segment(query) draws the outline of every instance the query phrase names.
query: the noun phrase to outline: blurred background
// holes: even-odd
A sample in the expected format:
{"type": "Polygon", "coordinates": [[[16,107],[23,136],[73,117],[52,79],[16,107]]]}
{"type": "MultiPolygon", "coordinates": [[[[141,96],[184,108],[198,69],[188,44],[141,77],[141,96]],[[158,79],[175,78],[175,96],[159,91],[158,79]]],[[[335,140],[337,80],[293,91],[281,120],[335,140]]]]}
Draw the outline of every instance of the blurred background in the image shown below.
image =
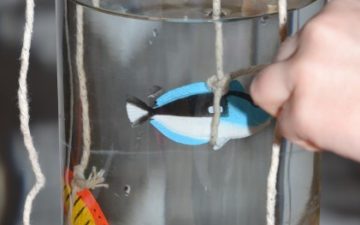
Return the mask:
{"type": "MultiPolygon", "coordinates": [[[[56,36],[55,13],[55,1],[36,0],[35,23],[29,74],[29,82],[31,113],[31,127],[35,143],[40,155],[40,160],[47,179],[47,185],[36,200],[32,217],[32,225],[62,225],[61,186],[60,154],[58,148],[58,138],[56,68],[56,36]]],[[[24,22],[25,0],[0,0],[0,106],[0,225],[15,225],[22,224],[21,220],[24,200],[26,194],[34,183],[34,179],[23,143],[19,128],[17,102],[16,98],[18,73],[20,63],[19,59],[22,40],[24,22]]],[[[360,164],[355,163],[325,152],[322,156],[322,180],[321,225],[360,225],[360,164]]]]}

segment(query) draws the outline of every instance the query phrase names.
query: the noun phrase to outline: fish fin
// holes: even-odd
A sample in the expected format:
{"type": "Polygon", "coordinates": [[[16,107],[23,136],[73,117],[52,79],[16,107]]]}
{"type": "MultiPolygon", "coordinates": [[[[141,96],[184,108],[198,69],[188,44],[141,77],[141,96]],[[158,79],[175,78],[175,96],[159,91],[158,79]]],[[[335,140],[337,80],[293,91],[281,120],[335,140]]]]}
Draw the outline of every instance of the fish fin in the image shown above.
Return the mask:
{"type": "Polygon", "coordinates": [[[218,138],[215,145],[213,146],[213,150],[218,150],[222,148],[230,139],[231,138],[218,138]]]}
{"type": "Polygon", "coordinates": [[[164,91],[162,87],[155,85],[151,88],[150,92],[151,93],[147,96],[149,101],[149,105],[152,106],[156,105],[156,99],[164,93],[164,91]]]}
{"type": "Polygon", "coordinates": [[[137,98],[133,97],[129,98],[128,98],[126,102],[126,109],[128,118],[130,122],[133,127],[138,125],[148,120],[153,114],[153,109],[148,106],[143,102],[137,98]]]}
{"type": "Polygon", "coordinates": [[[148,96],[149,99],[155,99],[162,95],[164,92],[163,88],[157,85],[155,85],[151,88],[150,93],[148,96]]]}

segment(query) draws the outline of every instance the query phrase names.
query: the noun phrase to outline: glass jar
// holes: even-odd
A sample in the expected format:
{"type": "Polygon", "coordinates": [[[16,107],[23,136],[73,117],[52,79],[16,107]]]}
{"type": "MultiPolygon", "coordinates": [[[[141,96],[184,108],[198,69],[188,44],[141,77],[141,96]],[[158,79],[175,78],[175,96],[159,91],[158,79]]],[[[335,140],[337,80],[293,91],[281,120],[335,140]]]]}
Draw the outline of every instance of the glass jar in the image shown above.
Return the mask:
{"type": "MultiPolygon", "coordinates": [[[[231,83],[229,94],[223,97],[220,124],[224,121],[223,115],[231,115],[231,103],[247,108],[241,112],[245,122],[237,127],[232,135],[226,133],[233,128],[219,129],[219,136],[223,137],[221,148],[215,151],[204,135],[209,133],[209,119],[213,113],[211,92],[205,82],[210,76],[216,74],[215,32],[211,0],[64,0],[58,11],[61,18],[60,31],[59,83],[61,147],[64,152],[65,189],[64,200],[66,211],[73,212],[65,216],[64,224],[129,225],[147,224],[162,225],[223,225],[266,224],[267,178],[271,161],[271,149],[273,133],[273,121],[252,103],[247,89],[253,75],[242,77],[231,83]],[[85,181],[93,169],[98,169],[91,175],[99,175],[98,186],[85,181]],[[74,182],[73,176],[83,178],[74,182]],[[104,169],[105,173],[96,174],[100,169],[104,169]]],[[[228,73],[239,69],[271,62],[279,45],[278,30],[277,1],[223,0],[221,14],[223,45],[223,72],[228,73]]],[[[281,151],[277,183],[276,224],[319,224],[319,156],[305,151],[290,143],[284,142],[281,151]]],[[[289,35],[298,31],[308,18],[321,8],[325,1],[291,0],[289,4],[289,35]]],[[[242,119],[231,118],[226,121],[232,125],[242,119]]]]}

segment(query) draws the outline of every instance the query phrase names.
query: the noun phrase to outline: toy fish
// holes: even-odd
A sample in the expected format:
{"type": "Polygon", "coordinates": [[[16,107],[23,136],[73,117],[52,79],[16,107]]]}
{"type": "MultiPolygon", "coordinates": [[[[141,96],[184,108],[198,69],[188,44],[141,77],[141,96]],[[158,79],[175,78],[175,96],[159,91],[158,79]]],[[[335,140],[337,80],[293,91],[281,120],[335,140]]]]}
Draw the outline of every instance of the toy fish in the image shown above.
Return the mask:
{"type": "Polygon", "coordinates": [[[75,198],[71,200],[72,189],[71,184],[73,177],[73,172],[67,169],[65,173],[64,195],[65,199],[64,198],[65,213],[67,214],[71,209],[71,213],[70,220],[67,224],[72,225],[109,225],[109,224],[100,206],[90,190],[86,188],[76,193],[75,198]]]}
{"type": "MultiPolygon", "coordinates": [[[[156,99],[153,107],[150,107],[140,100],[134,97],[128,98],[126,105],[127,114],[131,124],[135,126],[149,120],[152,125],[166,137],[175,142],[187,145],[199,145],[208,143],[210,139],[211,127],[211,122],[213,115],[213,94],[211,90],[205,82],[197,82],[173,89],[163,94],[156,99]]],[[[242,85],[237,81],[232,81],[229,88],[229,92],[221,98],[221,113],[218,131],[218,137],[216,145],[213,149],[219,149],[231,139],[243,138],[251,135],[260,130],[270,123],[271,118],[269,115],[254,104],[251,98],[245,91],[242,85]]]]}

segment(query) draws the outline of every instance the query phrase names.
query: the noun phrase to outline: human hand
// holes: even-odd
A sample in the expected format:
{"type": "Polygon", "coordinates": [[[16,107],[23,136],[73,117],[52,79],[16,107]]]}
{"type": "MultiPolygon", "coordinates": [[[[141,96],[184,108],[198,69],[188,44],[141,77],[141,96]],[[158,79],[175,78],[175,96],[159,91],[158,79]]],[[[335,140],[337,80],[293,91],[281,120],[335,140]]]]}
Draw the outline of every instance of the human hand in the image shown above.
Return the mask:
{"type": "Polygon", "coordinates": [[[319,151],[320,149],[329,150],[346,157],[360,161],[360,0],[331,0],[320,13],[306,24],[303,29],[294,36],[286,40],[280,48],[274,63],[269,66],[259,73],[252,83],[250,90],[255,103],[272,115],[277,117],[279,128],[285,138],[310,150],[319,151]]]}

